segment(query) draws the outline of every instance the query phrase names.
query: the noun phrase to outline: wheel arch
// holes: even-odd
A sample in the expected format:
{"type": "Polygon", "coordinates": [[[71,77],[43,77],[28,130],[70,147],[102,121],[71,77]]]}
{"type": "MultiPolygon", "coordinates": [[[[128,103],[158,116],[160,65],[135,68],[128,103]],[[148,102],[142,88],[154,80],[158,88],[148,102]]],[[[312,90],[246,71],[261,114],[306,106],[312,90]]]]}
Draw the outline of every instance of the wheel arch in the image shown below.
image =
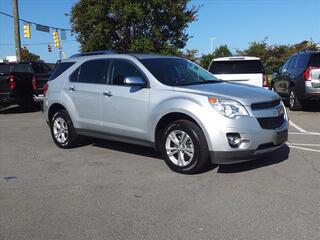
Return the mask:
{"type": "Polygon", "coordinates": [[[167,113],[161,117],[158,121],[154,130],[154,136],[155,146],[156,150],[159,150],[159,146],[161,137],[164,131],[166,126],[172,122],[179,120],[188,120],[192,122],[198,126],[202,131],[204,134],[206,138],[207,144],[209,144],[207,134],[203,126],[198,119],[190,114],[182,112],[174,111],[176,112],[171,112],[167,113]]]}

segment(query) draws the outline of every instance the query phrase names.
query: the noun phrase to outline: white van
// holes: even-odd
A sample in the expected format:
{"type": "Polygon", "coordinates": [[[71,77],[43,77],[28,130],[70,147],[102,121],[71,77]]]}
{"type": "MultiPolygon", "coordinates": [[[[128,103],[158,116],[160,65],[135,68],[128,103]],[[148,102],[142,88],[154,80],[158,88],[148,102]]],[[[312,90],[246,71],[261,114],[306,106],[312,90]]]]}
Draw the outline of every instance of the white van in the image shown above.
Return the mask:
{"type": "Polygon", "coordinates": [[[261,61],[259,57],[239,56],[235,56],[233,57],[229,57],[217,58],[213,59],[210,65],[208,70],[212,73],[219,79],[227,81],[233,81],[246,84],[262,87],[268,87],[268,79],[261,61]]]}

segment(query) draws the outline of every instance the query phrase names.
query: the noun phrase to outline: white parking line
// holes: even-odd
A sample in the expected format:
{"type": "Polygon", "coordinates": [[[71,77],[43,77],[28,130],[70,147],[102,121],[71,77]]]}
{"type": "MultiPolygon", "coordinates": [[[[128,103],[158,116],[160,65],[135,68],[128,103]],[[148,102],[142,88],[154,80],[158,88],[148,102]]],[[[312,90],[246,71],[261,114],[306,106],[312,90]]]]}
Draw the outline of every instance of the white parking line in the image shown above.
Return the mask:
{"type": "Polygon", "coordinates": [[[316,149],[314,149],[302,147],[292,145],[289,143],[286,144],[291,148],[293,148],[303,150],[309,151],[316,152],[320,153],[320,150],[316,149]]]}
{"type": "Polygon", "coordinates": [[[306,133],[309,132],[304,129],[300,127],[290,120],[289,121],[290,125],[292,126],[300,132],[305,133],[306,133]]]}
{"type": "Polygon", "coordinates": [[[320,136],[320,133],[318,132],[310,132],[304,129],[296,124],[290,120],[289,119],[289,124],[300,132],[296,133],[293,132],[293,133],[292,132],[288,134],[293,134],[294,136],[294,134],[299,135],[299,134],[312,135],[320,136]]]}
{"type": "Polygon", "coordinates": [[[320,147],[320,144],[313,144],[299,143],[290,143],[291,145],[300,146],[307,146],[320,147]]]}

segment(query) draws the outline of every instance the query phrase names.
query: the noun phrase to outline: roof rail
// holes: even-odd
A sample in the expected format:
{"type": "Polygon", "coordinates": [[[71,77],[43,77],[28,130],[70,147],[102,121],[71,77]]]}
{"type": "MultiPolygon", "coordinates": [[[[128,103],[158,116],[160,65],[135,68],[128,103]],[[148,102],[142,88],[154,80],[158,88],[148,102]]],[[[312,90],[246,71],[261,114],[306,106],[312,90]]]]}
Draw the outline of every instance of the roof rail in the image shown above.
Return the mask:
{"type": "Polygon", "coordinates": [[[116,52],[112,50],[102,50],[104,51],[100,51],[84,52],[72,55],[70,58],[72,58],[84,56],[100,55],[109,54],[115,54],[116,52]]]}

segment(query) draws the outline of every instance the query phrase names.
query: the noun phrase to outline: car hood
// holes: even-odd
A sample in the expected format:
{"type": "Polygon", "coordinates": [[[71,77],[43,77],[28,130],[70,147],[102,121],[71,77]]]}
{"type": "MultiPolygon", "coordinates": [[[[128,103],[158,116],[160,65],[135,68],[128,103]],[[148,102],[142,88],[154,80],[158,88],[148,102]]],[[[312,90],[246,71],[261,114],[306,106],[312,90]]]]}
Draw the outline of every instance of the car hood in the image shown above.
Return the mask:
{"type": "Polygon", "coordinates": [[[175,87],[175,91],[189,92],[191,93],[210,96],[220,97],[226,99],[232,99],[237,101],[245,105],[250,105],[253,103],[263,102],[276,100],[280,98],[277,93],[265,89],[261,87],[250,86],[246,84],[232,83],[223,82],[219,83],[202,84],[183,86],[175,87]]]}

